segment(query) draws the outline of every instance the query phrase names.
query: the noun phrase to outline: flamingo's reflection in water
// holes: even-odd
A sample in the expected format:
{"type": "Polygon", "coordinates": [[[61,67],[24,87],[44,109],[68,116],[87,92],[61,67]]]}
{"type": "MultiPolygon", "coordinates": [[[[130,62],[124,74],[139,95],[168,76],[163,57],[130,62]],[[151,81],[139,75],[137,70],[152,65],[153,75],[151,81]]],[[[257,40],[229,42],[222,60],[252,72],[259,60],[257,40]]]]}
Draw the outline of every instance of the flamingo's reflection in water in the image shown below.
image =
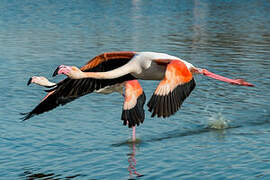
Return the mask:
{"type": "Polygon", "coordinates": [[[135,155],[136,157],[136,142],[131,142],[129,145],[131,149],[131,152],[127,154],[128,158],[128,169],[130,177],[130,179],[134,179],[132,178],[136,176],[139,177],[143,176],[143,175],[137,172],[136,167],[136,162],[137,164],[136,160],[135,155]]]}

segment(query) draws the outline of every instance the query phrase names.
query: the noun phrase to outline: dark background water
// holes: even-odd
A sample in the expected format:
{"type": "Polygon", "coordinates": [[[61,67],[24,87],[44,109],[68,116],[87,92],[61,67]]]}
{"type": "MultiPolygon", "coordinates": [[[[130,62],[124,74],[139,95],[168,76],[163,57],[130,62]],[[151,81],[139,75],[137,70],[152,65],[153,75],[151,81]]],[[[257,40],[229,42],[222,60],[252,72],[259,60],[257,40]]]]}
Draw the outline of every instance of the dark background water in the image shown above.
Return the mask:
{"type": "MultiPolygon", "coordinates": [[[[136,168],[138,173],[143,175],[142,179],[270,179],[270,92],[270,1],[263,1],[199,0],[173,1],[106,1],[22,1],[2,0],[0,4],[0,87],[0,179],[120,179],[137,178],[129,170],[136,168]],[[118,94],[105,95],[91,94],[60,108],[33,118],[25,122],[21,122],[19,113],[31,110],[45,95],[43,88],[36,86],[27,87],[26,83],[30,76],[37,75],[45,76],[55,82],[65,78],[61,75],[55,79],[50,78],[54,70],[60,64],[81,66],[96,55],[108,51],[123,51],[123,50],[164,52],[184,59],[195,65],[225,76],[236,78],[241,77],[255,84],[255,88],[233,86],[204,77],[196,76],[197,87],[185,102],[181,110],[171,117],[166,119],[151,118],[147,111],[144,124],[137,129],[137,135],[141,142],[135,145],[126,142],[130,137],[131,130],[123,126],[120,118],[123,100],[118,94]],[[219,130],[211,128],[213,124],[227,124],[228,128],[219,130]]],[[[142,82],[148,100],[159,82],[142,82]]]]}

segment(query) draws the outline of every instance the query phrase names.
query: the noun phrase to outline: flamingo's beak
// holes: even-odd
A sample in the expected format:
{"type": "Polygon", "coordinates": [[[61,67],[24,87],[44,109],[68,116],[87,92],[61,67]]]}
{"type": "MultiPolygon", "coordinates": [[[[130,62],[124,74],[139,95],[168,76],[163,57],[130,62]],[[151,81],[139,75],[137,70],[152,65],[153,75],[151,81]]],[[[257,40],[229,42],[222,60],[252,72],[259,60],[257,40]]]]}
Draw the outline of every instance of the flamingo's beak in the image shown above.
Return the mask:
{"type": "Polygon", "coordinates": [[[58,71],[60,70],[60,66],[58,66],[54,72],[52,76],[54,77],[54,76],[58,75],[58,71]]]}
{"type": "Polygon", "coordinates": [[[27,85],[28,87],[30,85],[32,81],[32,77],[28,80],[27,85]]]}

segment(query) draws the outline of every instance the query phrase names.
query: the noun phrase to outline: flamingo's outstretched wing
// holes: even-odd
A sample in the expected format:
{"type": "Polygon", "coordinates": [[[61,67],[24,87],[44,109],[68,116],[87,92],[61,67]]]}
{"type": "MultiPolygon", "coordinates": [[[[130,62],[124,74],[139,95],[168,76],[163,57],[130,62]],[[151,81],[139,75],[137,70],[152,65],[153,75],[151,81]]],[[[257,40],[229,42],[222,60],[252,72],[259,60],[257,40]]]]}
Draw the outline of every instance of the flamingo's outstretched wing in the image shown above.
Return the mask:
{"type": "Polygon", "coordinates": [[[166,60],[159,60],[155,63],[167,65],[164,79],[160,82],[148,103],[149,111],[152,112],[152,118],[156,115],[159,117],[168,117],[174,114],[179,109],[183,102],[190,94],[196,85],[194,80],[192,74],[187,67],[182,61],[174,60],[170,61],[166,60]]]}
{"type": "MultiPolygon", "coordinates": [[[[26,120],[34,116],[51,110],[55,108],[60,105],[64,105],[67,103],[72,101],[77,98],[87,94],[105,87],[113,85],[124,82],[124,81],[136,79],[130,73],[115,79],[91,79],[93,78],[78,79],[78,80],[67,78],[62,81],[58,83],[56,87],[50,90],[50,91],[43,99],[31,112],[22,114],[25,115],[22,120],[26,120]]],[[[105,53],[97,56],[91,60],[84,66],[81,69],[82,71],[87,72],[104,72],[109,71],[122,66],[130,61],[135,54],[135,52],[108,52],[110,53],[105,53]]]]}
{"type": "Polygon", "coordinates": [[[142,88],[139,83],[138,80],[130,80],[132,81],[127,81],[125,84],[125,99],[124,103],[123,108],[121,119],[123,120],[123,125],[128,125],[129,129],[130,128],[137,125],[138,126],[144,121],[145,117],[145,112],[143,108],[143,107],[145,103],[145,95],[142,88]]]}

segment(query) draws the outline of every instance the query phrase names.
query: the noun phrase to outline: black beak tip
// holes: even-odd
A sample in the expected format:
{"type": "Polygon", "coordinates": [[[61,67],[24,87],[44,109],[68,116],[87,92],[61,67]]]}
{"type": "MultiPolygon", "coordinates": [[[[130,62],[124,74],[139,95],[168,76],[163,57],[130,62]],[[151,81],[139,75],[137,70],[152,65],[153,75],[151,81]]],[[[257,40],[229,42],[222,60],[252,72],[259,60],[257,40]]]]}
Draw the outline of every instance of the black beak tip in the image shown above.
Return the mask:
{"type": "Polygon", "coordinates": [[[52,76],[53,77],[57,75],[58,75],[59,67],[57,67],[52,76]]]}
{"type": "Polygon", "coordinates": [[[30,85],[32,81],[32,77],[28,80],[27,85],[28,87],[30,85]]]}

